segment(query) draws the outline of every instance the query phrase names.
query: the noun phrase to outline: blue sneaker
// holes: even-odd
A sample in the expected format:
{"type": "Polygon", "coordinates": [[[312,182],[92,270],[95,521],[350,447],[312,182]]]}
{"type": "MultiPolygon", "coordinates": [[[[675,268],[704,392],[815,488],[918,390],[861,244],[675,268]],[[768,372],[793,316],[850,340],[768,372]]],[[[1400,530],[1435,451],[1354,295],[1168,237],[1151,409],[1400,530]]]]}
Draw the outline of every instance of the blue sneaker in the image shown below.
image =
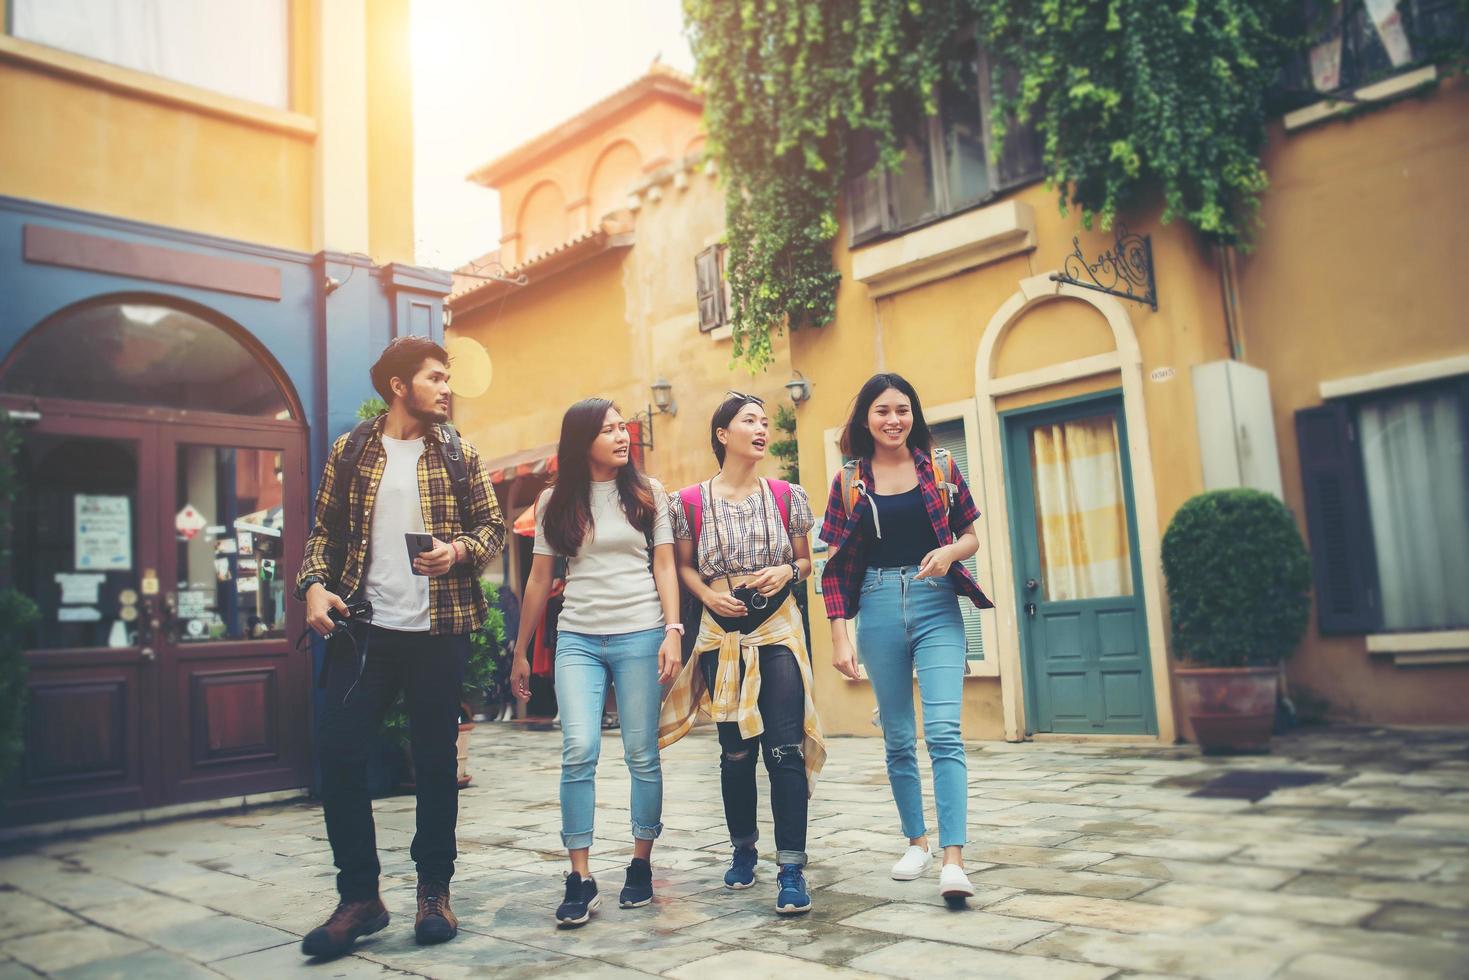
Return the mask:
{"type": "Polygon", "coordinates": [[[777,878],[779,888],[776,904],[776,911],[784,916],[804,913],[811,909],[811,902],[807,889],[801,866],[794,864],[786,864],[780,866],[777,878]]]}
{"type": "Polygon", "coordinates": [[[758,850],[752,846],[742,846],[734,849],[731,866],[725,875],[724,882],[727,888],[738,890],[749,888],[755,881],[755,868],[758,858],[758,850]]]}

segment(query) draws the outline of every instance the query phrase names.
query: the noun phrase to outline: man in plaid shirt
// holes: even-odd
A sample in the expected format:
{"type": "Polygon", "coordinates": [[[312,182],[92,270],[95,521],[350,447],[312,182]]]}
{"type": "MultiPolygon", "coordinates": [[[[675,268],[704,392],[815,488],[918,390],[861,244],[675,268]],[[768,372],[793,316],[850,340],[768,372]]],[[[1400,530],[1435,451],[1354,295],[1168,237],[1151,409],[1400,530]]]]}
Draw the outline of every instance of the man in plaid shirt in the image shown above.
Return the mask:
{"type": "Polygon", "coordinates": [[[417,797],[417,831],[410,850],[418,871],[416,938],[420,944],[443,942],[457,934],[457,921],[449,905],[449,882],[454,870],[457,811],[456,750],[462,676],[471,647],[470,634],[485,622],[487,607],[477,574],[502,548],[506,530],[496,499],[473,447],[458,444],[470,479],[461,505],[450,474],[448,353],[426,337],[399,337],[389,345],[371,371],[372,382],[390,408],[372,422],[355,461],[343,460],[350,434],[338,438],[328,458],[316,499],[316,519],[297,581],[296,595],[306,603],[308,626],[329,639],[324,670],[326,694],[320,721],[320,753],[324,815],[338,873],[339,905],[327,921],[305,937],[301,948],[307,956],[340,956],[358,938],[386,927],[389,916],[379,897],[375,831],[366,780],[367,752],[399,692],[404,693],[410,718],[417,797]],[[370,623],[350,623],[349,599],[370,603],[370,623]],[[432,547],[418,551],[407,542],[415,536],[431,536],[432,547]],[[332,616],[347,620],[339,629],[332,616]]]}

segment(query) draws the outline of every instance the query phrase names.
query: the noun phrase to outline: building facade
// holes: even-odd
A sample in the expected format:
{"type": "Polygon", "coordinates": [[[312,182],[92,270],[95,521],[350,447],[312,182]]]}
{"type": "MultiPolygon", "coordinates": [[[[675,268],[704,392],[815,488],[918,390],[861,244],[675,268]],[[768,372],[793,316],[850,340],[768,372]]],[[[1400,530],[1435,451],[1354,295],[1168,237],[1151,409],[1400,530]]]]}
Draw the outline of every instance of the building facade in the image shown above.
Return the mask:
{"type": "MultiPolygon", "coordinates": [[[[947,161],[935,150],[927,167],[860,179],[850,187],[835,262],[843,277],[835,323],[791,336],[791,364],[815,382],[815,396],[797,410],[806,487],[817,501],[842,462],[836,441],[853,393],[876,370],[897,371],[915,383],[939,442],[956,452],[983,512],[975,571],[997,608],[972,612],[963,728],[970,739],[1103,735],[1171,741],[1192,736],[1175,705],[1161,539],[1175,510],[1204,490],[1249,485],[1281,496],[1311,544],[1316,604],[1307,636],[1286,668],[1287,690],[1302,712],[1369,723],[1463,724],[1469,717],[1469,604],[1462,584],[1469,547],[1469,329],[1455,281],[1469,237],[1458,216],[1469,212],[1469,86],[1421,62],[1356,82],[1346,79],[1275,119],[1264,158],[1270,177],[1253,252],[1216,249],[1179,224],[1160,224],[1158,204],[1123,216],[1127,231],[1087,231],[1058,212],[1055,194],[1039,184],[1035,149],[1020,138],[999,161],[947,161]],[[1134,300],[1055,280],[1056,273],[1126,287],[1117,265],[1097,264],[1109,250],[1126,265],[1147,240],[1157,308],[1140,280],[1134,300]],[[981,188],[966,201],[946,200],[954,187],[981,188]],[[974,168],[960,180],[942,168],[974,168]]],[[[829,636],[815,629],[817,701],[829,732],[870,735],[873,698],[866,681],[848,681],[829,667],[829,636]]]]}
{"type": "Polygon", "coordinates": [[[788,345],[778,342],[776,364],[755,377],[731,367],[732,349],[719,267],[724,219],[723,191],[715,167],[703,159],[702,103],[689,80],[657,64],[641,78],[470,176],[500,193],[503,232],[499,251],[458,271],[458,287],[449,300],[451,342],[480,344],[489,355],[489,385],[476,397],[456,398],[456,417],[467,436],[481,449],[507,515],[522,517],[503,569],[517,590],[529,570],[529,508],[554,474],[561,417],[573,401],[595,395],[612,399],[634,424],[642,467],[672,489],[708,478],[716,468],[709,441],[709,416],[731,387],[759,395],[775,410],[790,376],[788,345]]]}
{"type": "Polygon", "coordinates": [[[0,406],[22,434],[14,534],[4,582],[35,598],[44,618],[26,640],[29,675],[25,759],[0,796],[0,823],[13,825],[111,814],[168,813],[213,800],[298,791],[311,784],[312,653],[296,645],[305,617],[288,595],[307,531],[312,490],[331,439],[346,428],[371,390],[366,369],[385,342],[404,332],[443,337],[442,302],[451,278],[412,265],[412,132],[407,0],[264,0],[205,17],[197,5],[164,2],[153,19],[67,0],[4,0],[0,50],[0,233],[0,406]]]}

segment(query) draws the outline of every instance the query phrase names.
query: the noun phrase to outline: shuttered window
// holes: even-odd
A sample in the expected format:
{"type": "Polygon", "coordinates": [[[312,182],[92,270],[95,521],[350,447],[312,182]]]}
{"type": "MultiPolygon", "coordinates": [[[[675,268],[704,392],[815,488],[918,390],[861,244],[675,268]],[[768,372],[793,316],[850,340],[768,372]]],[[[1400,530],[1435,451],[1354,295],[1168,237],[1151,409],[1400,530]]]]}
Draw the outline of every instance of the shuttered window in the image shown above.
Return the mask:
{"type": "Polygon", "coordinates": [[[1359,449],[1348,405],[1335,402],[1296,412],[1296,425],[1305,496],[1319,630],[1324,634],[1363,633],[1374,631],[1379,620],[1374,592],[1372,546],[1359,449]]]}
{"type": "MultiPolygon", "coordinates": [[[[944,448],[949,452],[966,483],[973,487],[963,420],[953,420],[930,425],[935,448],[944,448]]],[[[984,660],[984,654],[980,610],[966,599],[961,599],[960,605],[965,628],[968,660],[984,660]]],[[[978,578],[977,556],[973,556],[964,562],[971,574],[978,578]]]]}
{"type": "Polygon", "coordinates": [[[699,327],[701,332],[709,332],[727,323],[727,309],[723,270],[724,245],[715,245],[705,249],[696,256],[697,301],[699,314],[699,327]]]}

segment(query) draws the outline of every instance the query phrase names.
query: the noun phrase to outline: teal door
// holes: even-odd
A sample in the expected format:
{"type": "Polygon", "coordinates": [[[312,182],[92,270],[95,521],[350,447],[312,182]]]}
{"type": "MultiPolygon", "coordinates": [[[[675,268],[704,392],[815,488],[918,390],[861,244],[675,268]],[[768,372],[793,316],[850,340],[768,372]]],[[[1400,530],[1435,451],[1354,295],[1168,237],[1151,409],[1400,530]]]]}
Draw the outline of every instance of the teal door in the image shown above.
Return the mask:
{"type": "Polygon", "coordinates": [[[1004,414],[1006,465],[1028,732],[1115,734],[1156,734],[1156,726],[1126,434],[1120,395],[1108,394],[1004,414]]]}

